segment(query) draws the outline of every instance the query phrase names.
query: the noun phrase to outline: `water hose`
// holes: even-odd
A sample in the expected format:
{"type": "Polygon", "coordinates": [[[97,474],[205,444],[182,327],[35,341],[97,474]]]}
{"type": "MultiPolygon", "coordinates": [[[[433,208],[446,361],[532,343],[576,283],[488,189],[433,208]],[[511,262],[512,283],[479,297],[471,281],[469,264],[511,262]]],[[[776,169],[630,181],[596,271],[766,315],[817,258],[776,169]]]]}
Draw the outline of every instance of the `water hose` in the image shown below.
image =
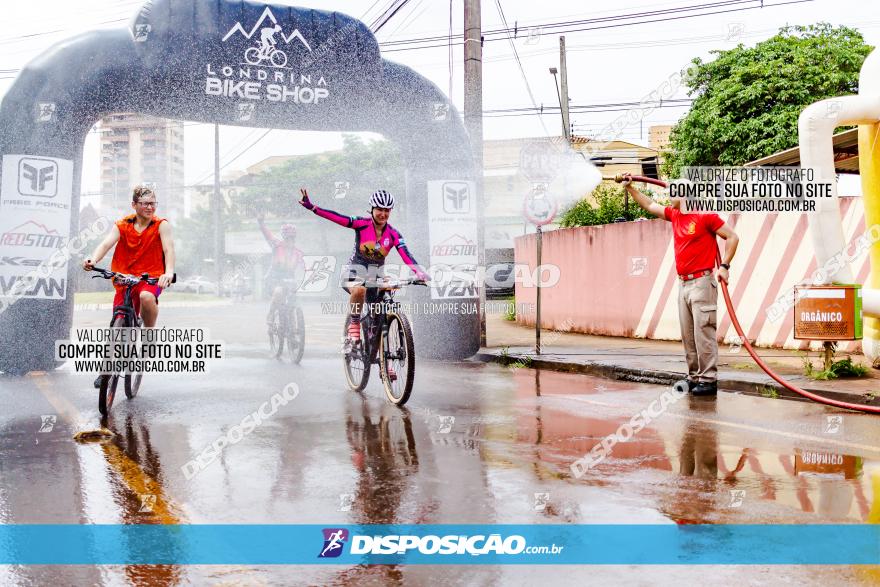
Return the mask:
{"type": "MultiPolygon", "coordinates": [[[[856,404],[827,398],[808,391],[786,381],[774,372],[759,356],[745,335],[736,315],[728,289],[728,285],[723,281],[719,280],[721,289],[731,322],[743,345],[756,363],[766,374],[783,387],[799,395],[816,402],[835,407],[875,414],[880,414],[880,406],[870,406],[862,404],[856,404]]],[[[668,184],[660,180],[641,176],[629,176],[630,180],[659,186],[665,188],[668,184]]],[[[611,178],[619,183],[626,179],[622,174],[611,178]]],[[[720,266],[720,253],[716,253],[716,264],[720,266]]]]}

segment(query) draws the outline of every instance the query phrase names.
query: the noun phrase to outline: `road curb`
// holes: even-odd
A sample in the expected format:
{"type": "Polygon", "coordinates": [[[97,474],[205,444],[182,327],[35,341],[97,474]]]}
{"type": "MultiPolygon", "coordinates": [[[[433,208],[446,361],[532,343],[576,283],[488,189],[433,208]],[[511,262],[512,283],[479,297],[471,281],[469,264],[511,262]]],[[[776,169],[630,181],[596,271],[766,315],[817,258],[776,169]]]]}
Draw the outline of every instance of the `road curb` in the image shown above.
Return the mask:
{"type": "MultiPolygon", "coordinates": [[[[661,385],[671,385],[685,377],[684,373],[645,369],[639,369],[598,362],[575,362],[553,359],[553,355],[538,357],[530,354],[514,353],[501,354],[482,349],[472,358],[481,362],[492,362],[508,365],[518,364],[523,368],[534,368],[590,375],[616,380],[661,385]]],[[[785,388],[771,380],[767,382],[756,382],[730,378],[722,375],[718,381],[719,388],[725,391],[731,391],[768,399],[782,399],[809,402],[811,401],[785,388]],[[769,390],[773,390],[777,397],[769,396],[769,390]]],[[[868,405],[877,405],[879,398],[868,404],[862,395],[850,393],[806,388],[806,390],[829,399],[868,405]]]]}

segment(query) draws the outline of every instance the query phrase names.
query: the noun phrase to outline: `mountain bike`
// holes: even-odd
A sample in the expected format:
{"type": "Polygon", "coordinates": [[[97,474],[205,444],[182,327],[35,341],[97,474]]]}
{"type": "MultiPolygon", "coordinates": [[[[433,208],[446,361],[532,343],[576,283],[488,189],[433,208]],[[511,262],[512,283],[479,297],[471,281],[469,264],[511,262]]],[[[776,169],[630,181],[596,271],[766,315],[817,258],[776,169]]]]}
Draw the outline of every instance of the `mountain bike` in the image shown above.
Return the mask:
{"type": "MultiPolygon", "coordinates": [[[[132,300],[132,289],[142,281],[155,286],[159,278],[151,278],[145,273],[139,277],[95,267],[91,270],[98,273],[93,279],[98,278],[111,279],[117,284],[125,287],[122,304],[114,306],[110,326],[116,328],[139,328],[143,326],[143,321],[135,309],[132,300]]],[[[136,373],[105,373],[100,375],[99,396],[99,410],[102,416],[107,416],[114,401],[120,378],[124,381],[125,396],[129,399],[133,399],[137,395],[143,379],[143,372],[136,373]]],[[[119,343],[126,344],[128,336],[126,330],[126,335],[120,337],[119,343]]],[[[171,283],[177,282],[175,273],[171,283]]]]}
{"type": "Polygon", "coordinates": [[[287,63],[288,58],[285,52],[272,46],[264,49],[260,44],[249,48],[245,52],[245,59],[249,65],[260,65],[264,60],[279,68],[284,67],[287,63]]]}
{"type": "Polygon", "coordinates": [[[345,347],[343,351],[344,369],[348,385],[354,391],[362,391],[367,385],[372,365],[377,363],[386,396],[390,402],[400,406],[404,405],[411,395],[415,372],[414,340],[408,317],[400,311],[400,303],[394,300],[395,293],[407,285],[427,285],[425,281],[417,279],[392,280],[387,278],[377,287],[369,287],[362,312],[361,327],[362,337],[351,345],[347,337],[348,329],[351,319],[350,314],[346,319],[343,334],[345,347]]]}
{"type": "Polygon", "coordinates": [[[305,333],[304,318],[302,310],[295,302],[295,279],[283,279],[281,282],[283,290],[281,302],[273,317],[272,322],[269,326],[268,331],[270,350],[273,356],[278,359],[285,359],[294,364],[298,364],[301,360],[304,351],[305,333]]]}

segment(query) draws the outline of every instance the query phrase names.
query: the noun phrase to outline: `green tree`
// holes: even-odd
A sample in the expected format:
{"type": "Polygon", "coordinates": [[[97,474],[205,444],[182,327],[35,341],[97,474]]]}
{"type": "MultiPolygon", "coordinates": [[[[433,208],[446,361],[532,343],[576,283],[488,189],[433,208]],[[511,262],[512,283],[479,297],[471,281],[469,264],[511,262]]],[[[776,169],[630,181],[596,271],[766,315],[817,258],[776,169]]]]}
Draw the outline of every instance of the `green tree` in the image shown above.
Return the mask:
{"type": "MultiPolygon", "coordinates": [[[[305,186],[322,205],[332,205],[336,182],[348,182],[349,197],[363,204],[363,212],[367,214],[369,194],[382,187],[394,194],[404,194],[404,171],[399,152],[392,142],[384,141],[366,141],[355,135],[344,135],[342,150],[301,156],[248,177],[248,182],[230,204],[225,207],[223,215],[223,231],[240,230],[246,226],[255,227],[254,218],[259,215],[289,219],[305,215],[306,211],[297,204],[300,186],[305,186]]],[[[213,258],[213,221],[210,209],[200,209],[188,219],[182,219],[175,236],[182,244],[177,248],[179,273],[190,274],[211,269],[203,267],[203,259],[213,258]]]]}
{"type": "Polygon", "coordinates": [[[673,128],[670,139],[672,153],[666,158],[663,170],[668,177],[678,177],[684,166],[739,165],[797,145],[797,119],[804,107],[818,100],[857,92],[859,69],[872,49],[857,30],[821,23],[816,25],[783,27],[775,36],[749,48],[741,44],[730,50],[711,52],[717,57],[707,63],[696,57],[685,79],[689,95],[696,97],[688,114],[673,128]]]}
{"type": "Polygon", "coordinates": [[[237,205],[239,214],[248,218],[259,212],[282,217],[289,217],[304,213],[296,203],[299,197],[299,188],[304,185],[315,198],[326,205],[333,197],[337,182],[348,184],[348,198],[358,198],[363,204],[366,214],[368,197],[376,189],[385,189],[394,194],[404,194],[403,164],[399,152],[393,143],[386,141],[376,141],[366,142],[356,135],[343,135],[343,150],[303,156],[274,167],[254,176],[237,205]]]}
{"type": "MultiPolygon", "coordinates": [[[[625,212],[625,191],[623,187],[602,183],[586,198],[578,201],[561,216],[560,227],[592,226],[612,223],[619,218],[625,218],[632,220],[639,218],[653,218],[653,216],[646,212],[635,202],[630,197],[628,211],[625,212]]],[[[648,194],[654,196],[649,190],[643,190],[648,194]]]]}

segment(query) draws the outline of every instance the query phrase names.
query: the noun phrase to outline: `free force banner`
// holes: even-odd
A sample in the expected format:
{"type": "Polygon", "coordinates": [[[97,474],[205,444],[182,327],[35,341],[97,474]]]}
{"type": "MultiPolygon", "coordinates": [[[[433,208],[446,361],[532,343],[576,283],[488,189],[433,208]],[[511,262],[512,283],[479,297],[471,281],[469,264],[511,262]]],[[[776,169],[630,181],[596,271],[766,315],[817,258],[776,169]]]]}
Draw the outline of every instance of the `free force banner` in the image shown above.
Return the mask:
{"type": "Polygon", "coordinates": [[[0,187],[0,297],[10,296],[45,299],[65,299],[67,287],[67,256],[52,255],[67,245],[70,233],[73,164],[71,160],[42,156],[20,155],[4,155],[2,162],[2,183],[0,187]]]}
{"type": "Polygon", "coordinates": [[[476,278],[478,262],[478,229],[475,197],[475,183],[470,181],[450,180],[428,181],[430,265],[435,270],[436,284],[432,283],[432,299],[465,299],[478,297],[476,278]],[[443,269],[442,275],[437,271],[438,267],[443,269]]]}

